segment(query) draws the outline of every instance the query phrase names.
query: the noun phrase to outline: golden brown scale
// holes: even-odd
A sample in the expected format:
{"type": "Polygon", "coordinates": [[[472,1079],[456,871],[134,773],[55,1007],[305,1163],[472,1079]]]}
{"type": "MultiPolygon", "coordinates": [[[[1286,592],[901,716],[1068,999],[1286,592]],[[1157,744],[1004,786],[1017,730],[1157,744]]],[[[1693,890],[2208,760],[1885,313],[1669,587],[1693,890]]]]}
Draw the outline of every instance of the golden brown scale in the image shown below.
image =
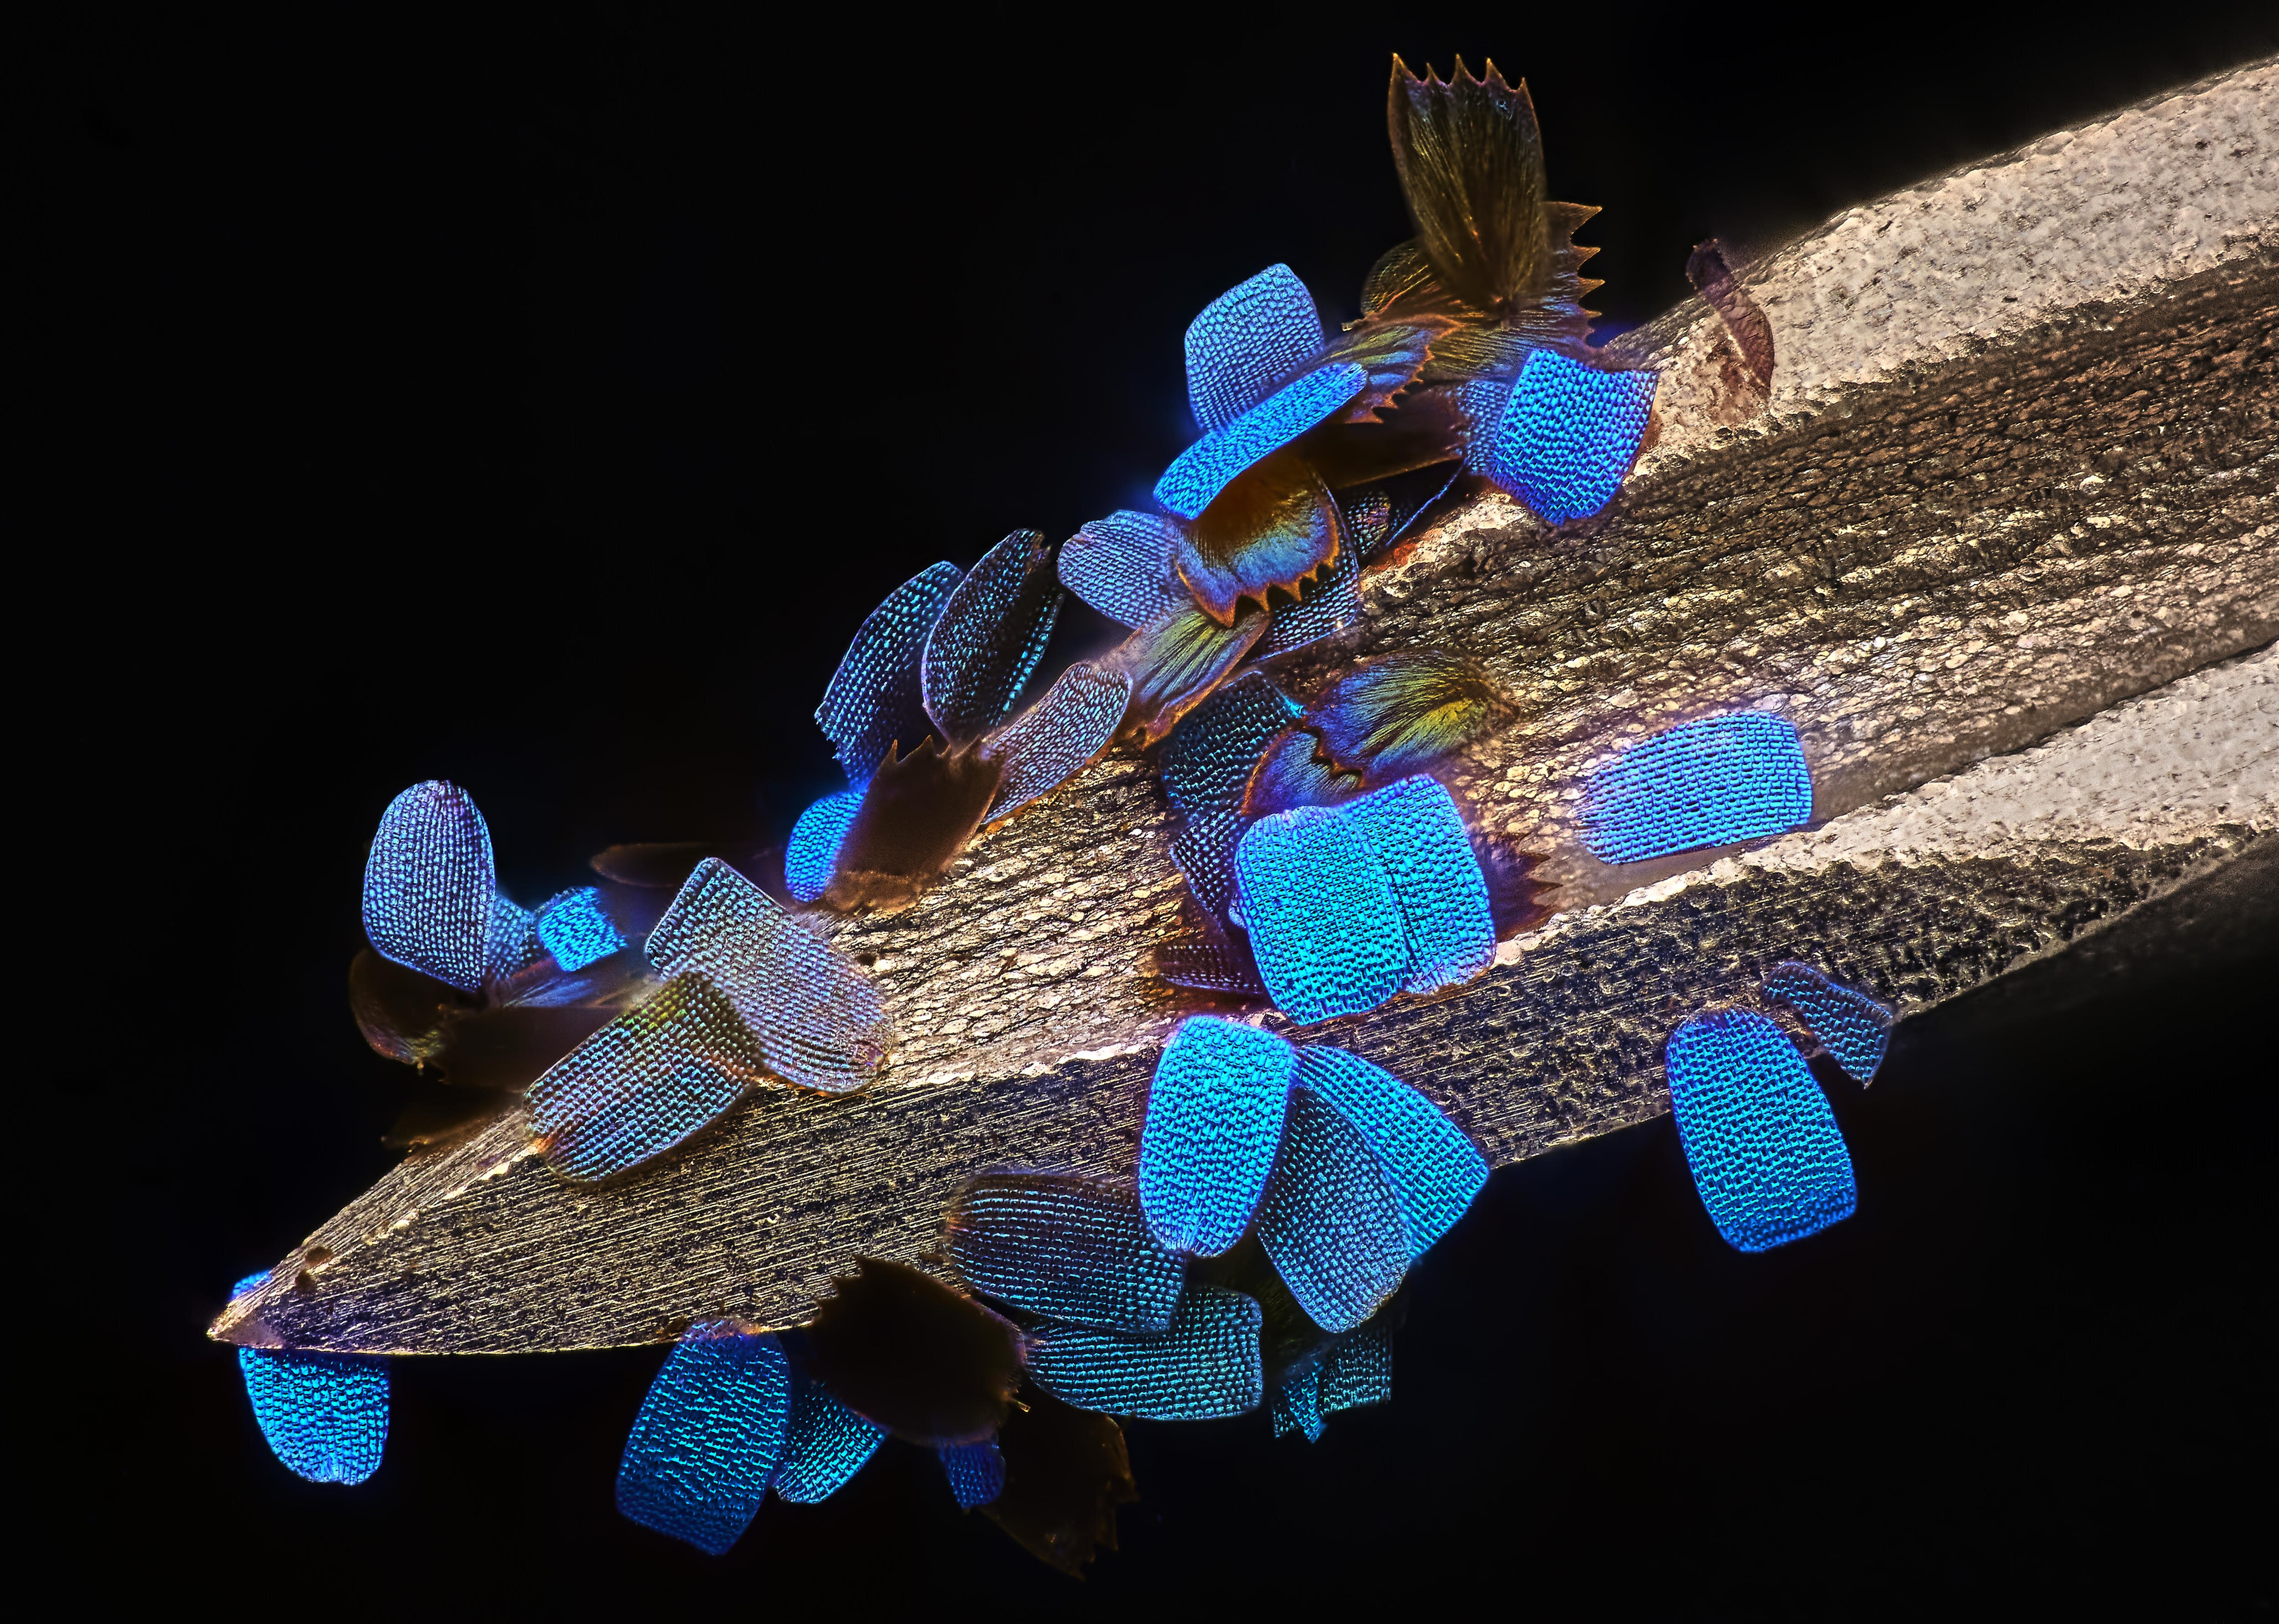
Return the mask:
{"type": "Polygon", "coordinates": [[[829,908],[891,913],[908,908],[964,848],[984,819],[1002,778],[1002,763],[984,755],[977,745],[950,750],[932,737],[905,756],[891,750],[872,779],[840,850],[837,870],[823,900],[829,908]]]}
{"type": "Polygon", "coordinates": [[[1078,1578],[1100,1547],[1116,1550],[1116,1508],[1138,1499],[1123,1433],[1113,1417],[1065,1405],[1031,1383],[1024,1385],[1003,1422],[998,1440],[1005,1467],[1004,1487],[995,1500],[979,1508],[1026,1550],[1054,1567],[1078,1578]]]}
{"type": "Polygon", "coordinates": [[[996,1434],[1024,1378],[1022,1338],[1014,1324],[943,1283],[908,1265],[872,1258],[857,1260],[856,1275],[833,1279],[834,1295],[821,1301],[810,1325],[784,1336],[787,1352],[848,1406],[908,1441],[934,1446],[978,1443],[996,1434]]]}

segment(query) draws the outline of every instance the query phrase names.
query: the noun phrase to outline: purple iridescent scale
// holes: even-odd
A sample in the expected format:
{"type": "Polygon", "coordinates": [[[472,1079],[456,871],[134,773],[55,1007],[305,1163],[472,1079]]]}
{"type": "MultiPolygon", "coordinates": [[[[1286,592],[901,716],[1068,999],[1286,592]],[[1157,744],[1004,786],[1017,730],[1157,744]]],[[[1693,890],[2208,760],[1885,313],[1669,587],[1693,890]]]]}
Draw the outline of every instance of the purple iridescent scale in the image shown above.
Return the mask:
{"type": "Polygon", "coordinates": [[[1324,1098],[1301,1086],[1292,1092],[1281,1153],[1258,1213],[1258,1236],[1278,1272],[1309,1319],[1331,1332],[1349,1330],[1366,1320],[1397,1290],[1412,1255],[1398,1199],[1364,1138],[1324,1098]]]}
{"type": "Polygon", "coordinates": [[[744,1331],[733,1321],[709,1321],[690,1327],[653,1381],[626,1442],[617,1482],[617,1505],[627,1518],[716,1556],[726,1553],[756,1514],[784,1450],[792,1398],[791,1370],[773,1336],[744,1331]]]}
{"type": "Polygon", "coordinates": [[[863,791],[851,788],[824,796],[806,808],[794,826],[785,854],[786,887],[797,901],[812,902],[820,898],[831,885],[846,837],[861,808],[863,791]]]}
{"type": "MultiPolygon", "coordinates": [[[[248,1397],[262,1435],[280,1461],[299,1476],[312,1482],[353,1484],[364,1482],[378,1469],[383,1456],[389,1417],[389,1376],[385,1364],[376,1360],[323,1352],[241,1347],[237,1354],[248,1397]]],[[[240,1286],[260,1283],[266,1276],[255,1275],[240,1286]]]]}
{"type": "Polygon", "coordinates": [[[1635,458],[1654,400],[1657,376],[1650,372],[1603,372],[1547,349],[1530,352],[1499,413],[1485,423],[1469,448],[1466,463],[1553,525],[1596,515],[1614,498],[1635,458]]]}
{"type": "Polygon", "coordinates": [[[947,1251],[960,1276],[976,1291],[1015,1306],[1065,1321],[1129,1333],[1155,1333],[1169,1329],[1180,1299],[1185,1278],[1179,1260],[1155,1242],[1134,1191],[1066,1174],[1002,1174],[979,1176],[955,1198],[949,1215],[947,1251]]]}
{"type": "Polygon", "coordinates": [[[1362,617],[1358,585],[1364,552],[1359,546],[1341,547],[1326,576],[1310,587],[1303,601],[1279,605],[1273,609],[1269,629],[1255,652],[1260,658],[1292,652],[1348,629],[1362,617]]]}
{"type": "Polygon", "coordinates": [[[494,914],[497,898],[495,859],[487,824],[466,793],[446,781],[427,781],[407,789],[390,801],[372,841],[363,883],[363,917],[367,938],[380,955],[464,991],[480,990],[493,956],[494,914]]]}
{"type": "Polygon", "coordinates": [[[1666,1045],[1665,1061],[1672,1108],[1694,1184],[1721,1236],[1738,1251],[1758,1252],[1806,1237],[1852,1214],[1856,1206],[1856,1181],[1846,1145],[1825,1098],[1792,1043],[1772,1021],[1753,1012],[1723,1009],[1698,1015],[1674,1030],[1666,1045]]]}
{"type": "Polygon", "coordinates": [[[1836,982],[1810,965],[1786,961],[1764,977],[1761,988],[1767,998],[1781,1002],[1795,1012],[1846,1074],[1863,1084],[1871,1082],[1884,1057],[1895,1016],[1891,1009],[1864,994],[1836,982]]]}
{"type": "Polygon", "coordinates": [[[998,793],[986,816],[991,822],[1007,817],[1067,781],[1110,743],[1128,709],[1132,690],[1130,672],[1079,662],[1063,673],[1042,699],[989,741],[986,754],[1004,764],[998,793]]]}
{"type": "Polygon", "coordinates": [[[1368,381],[1366,370],[1354,363],[1334,363],[1307,373],[1224,427],[1209,433],[1183,451],[1155,486],[1154,499],[1172,514],[1189,520],[1197,519],[1223,490],[1243,472],[1335,415],[1357,395],[1368,381]]]}
{"type": "Polygon", "coordinates": [[[1155,1420],[1201,1420],[1242,1413],[1257,1407],[1263,1395],[1260,1306],[1247,1295],[1199,1284],[1186,1291],[1170,1330],[1152,1337],[1137,1337],[1047,1321],[1030,1333],[1030,1369],[1039,1385],[1077,1407],[1155,1420]]]}
{"type": "Polygon", "coordinates": [[[1233,1247],[1246,1230],[1273,1168],[1297,1057],[1282,1038],[1245,1023],[1201,1015],[1184,1021],[1167,1043],[1154,1074],[1140,1144],[1138,1189],[1149,1229],[1163,1251],[1182,1255],[1216,1256],[1233,1247]]]}
{"type": "Polygon", "coordinates": [[[1358,1133],[1377,1159],[1398,1201],[1413,1258],[1421,1258],[1462,1215],[1486,1182],[1489,1169],[1479,1152],[1448,1117],[1415,1089],[1370,1061],[1335,1046],[1314,1046],[1300,1050],[1298,1083],[1329,1102],[1358,1133]]]}
{"type": "Polygon", "coordinates": [[[927,639],[962,578],[955,566],[945,562],[934,564],[894,590],[863,622],[828,685],[815,716],[853,786],[866,785],[894,743],[907,755],[932,731],[921,698],[920,657],[927,639]]]}
{"type": "Polygon", "coordinates": [[[694,869],[646,942],[646,953],[662,978],[693,970],[704,975],[736,1010],[769,1071],[799,1086],[839,1093],[863,1085],[884,1061],[888,1031],[884,1006],[875,987],[848,961],[731,866],[710,857],[694,869]]]}
{"type": "Polygon", "coordinates": [[[1287,265],[1278,263],[1235,287],[1206,306],[1189,326],[1184,341],[1190,401],[1199,427],[1207,435],[1224,427],[1268,398],[1278,384],[1293,374],[1323,349],[1324,329],[1310,293],[1287,265]]]}
{"type": "Polygon", "coordinates": [[[1769,712],[1745,711],[1680,724],[1632,746],[1589,778],[1577,808],[1583,845],[1603,862],[1625,862],[1776,834],[1810,821],[1813,794],[1811,777],[1795,727],[1786,718],[1769,712]]]}
{"type": "Polygon", "coordinates": [[[950,595],[926,640],[921,660],[921,686],[925,712],[947,745],[962,746],[976,739],[1007,719],[1045,651],[1063,598],[1055,567],[1055,550],[1038,532],[1018,530],[991,548],[950,595]]]}
{"type": "Polygon", "coordinates": [[[1005,1482],[1005,1464],[997,1444],[994,1439],[974,1444],[940,1446],[937,1453],[954,1496],[961,1508],[969,1511],[994,1501],[1002,1491],[1005,1482]]]}
{"type": "Polygon", "coordinates": [[[1125,509],[1086,524],[1061,548],[1057,572],[1063,586],[1093,609],[1131,629],[1148,624],[1187,600],[1188,595],[1175,579],[1171,560],[1183,532],[1178,520],[1125,509]]]}

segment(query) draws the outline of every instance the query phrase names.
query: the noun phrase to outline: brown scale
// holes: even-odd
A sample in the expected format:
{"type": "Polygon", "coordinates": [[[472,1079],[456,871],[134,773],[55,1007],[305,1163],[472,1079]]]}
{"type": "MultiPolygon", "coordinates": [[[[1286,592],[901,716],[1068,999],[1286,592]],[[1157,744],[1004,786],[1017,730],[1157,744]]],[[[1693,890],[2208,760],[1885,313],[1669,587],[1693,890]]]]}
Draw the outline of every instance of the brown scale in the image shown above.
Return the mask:
{"type": "Polygon", "coordinates": [[[809,1326],[783,1334],[787,1351],[848,1406],[907,1441],[935,1447],[982,1442],[998,1432],[1024,1376],[1021,1333],[1010,1321],[931,1275],[905,1264],[870,1258],[857,1260],[856,1275],[833,1278],[834,1295],[821,1300],[809,1326]]]}

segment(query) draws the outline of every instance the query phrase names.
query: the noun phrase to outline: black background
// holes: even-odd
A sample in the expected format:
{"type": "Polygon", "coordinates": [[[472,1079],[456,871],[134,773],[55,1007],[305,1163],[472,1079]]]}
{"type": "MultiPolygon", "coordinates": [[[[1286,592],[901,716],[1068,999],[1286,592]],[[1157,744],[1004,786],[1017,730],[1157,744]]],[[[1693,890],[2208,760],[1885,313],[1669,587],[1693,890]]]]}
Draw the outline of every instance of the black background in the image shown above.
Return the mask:
{"type": "MultiPolygon", "coordinates": [[[[1057,534],[1139,495],[1188,436],[1178,337],[1209,297],[1279,259],[1344,316],[1370,259],[1406,233],[1382,126],[1385,60],[1489,52],[1536,96],[1556,195],[1597,203],[1603,336],[1670,304],[1700,237],[1764,249],[1850,203],[2279,46],[2265,7],[2203,7],[2108,24],[2078,8],[1954,6],[1647,12],[1405,6],[1374,14],[970,8],[917,28],[879,10],[711,15],[587,5],[439,17],[381,7],[192,17],[177,8],[88,8],[57,42],[37,170],[60,179],[31,326],[58,367],[40,425],[65,451],[53,542],[70,585],[25,603],[25,641],[59,628],[28,707],[69,747],[44,793],[85,904],[32,922],[80,965],[67,1040],[35,1089],[67,1125],[45,1276],[67,1247],[83,1308],[65,1326],[19,1314],[27,1354],[58,1337],[111,1385],[32,1416],[65,1533],[110,1593],[343,1611],[1111,1603],[1309,1605],[1477,1587],[1485,1606],[1687,1616],[2128,1607],[2183,1618],[2270,1611],[2269,1058],[2268,965],[1978,999],[1909,1027],[1872,1092],[1826,1076],[1861,1173],[1860,1215],[1820,1238],[1755,1260],[1726,1252],[1695,1201],[1667,1120],[1500,1173],[1469,1220],[1418,1269],[1392,1406],[1339,1418],[1314,1448],[1243,1421],[1128,1429],[1143,1498],[1082,1590],[954,1508],[929,1458],[895,1445],[823,1508],[773,1507],[721,1564],[619,1521],[610,1505],[615,1459],[656,1352],[401,1364],[387,1467],[355,1492],[301,1484],[267,1457],[226,1351],[200,1337],[232,1278],[272,1261],[380,1172],[401,1076],[361,1046],[342,997],[364,841],[391,793],[427,776],[466,784],[491,821],[509,892],[534,901],[610,840],[781,831],[834,776],[808,714],[855,624],[889,587],[940,556],[966,563],[1018,525],[1057,534]]],[[[1071,604],[1055,658],[1110,641],[1110,627],[1071,604]]]]}

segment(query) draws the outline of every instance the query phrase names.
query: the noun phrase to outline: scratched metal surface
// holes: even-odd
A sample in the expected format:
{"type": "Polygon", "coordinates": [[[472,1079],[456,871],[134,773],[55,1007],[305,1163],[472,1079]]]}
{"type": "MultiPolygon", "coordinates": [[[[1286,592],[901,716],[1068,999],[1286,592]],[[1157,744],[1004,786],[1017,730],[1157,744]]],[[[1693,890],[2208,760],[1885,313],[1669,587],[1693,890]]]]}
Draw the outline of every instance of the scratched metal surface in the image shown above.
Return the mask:
{"type": "MultiPolygon", "coordinates": [[[[1713,316],[1694,300],[1626,342],[1665,367],[1653,449],[1608,516],[1554,535],[1495,496],[1461,509],[1364,586],[1370,617],[1348,641],[1284,672],[1301,688],[1357,656],[1431,642],[1487,657],[1514,700],[1511,724],[1471,749],[1457,774],[1492,821],[1546,852],[1567,914],[1482,981],[1436,1003],[1403,1002],[1332,1030],[1428,1088],[1502,1161],[1660,1110],[1659,1038],[1671,1005],[1746,995],[1744,968],[1777,938],[1886,994],[1920,1002],[1955,992],[2242,847],[2260,825],[2208,809],[2138,838],[2095,833],[1947,847],[1922,864],[1715,862],[1700,854],[1610,871],[1574,849],[1565,801],[1590,765],[1637,733],[1702,710],[1750,703],[1784,709],[1803,732],[1824,820],[2005,751],[2279,634],[2279,551],[2273,531],[2279,213],[2269,65],[2258,65],[1849,213],[1742,276],[1772,323],[1781,359],[1769,411],[1734,422],[1713,316]],[[1654,881],[1677,889],[1591,913],[1654,881]]],[[[641,1341],[702,1312],[795,1320],[821,1281],[858,1252],[916,1256],[959,1176],[1010,1161],[1116,1172],[1129,1167],[1154,1048],[1183,1006],[1142,971],[1148,947],[1176,927],[1181,895],[1151,774],[1118,755],[981,842],[910,912],[823,926],[878,975],[904,1041],[886,1080],[854,1101],[760,1095],[706,1142],[607,1191],[556,1184],[508,1122],[454,1151],[412,1158],[320,1231],[216,1327],[225,1337],[379,1351],[493,1351],[641,1341]]]]}

